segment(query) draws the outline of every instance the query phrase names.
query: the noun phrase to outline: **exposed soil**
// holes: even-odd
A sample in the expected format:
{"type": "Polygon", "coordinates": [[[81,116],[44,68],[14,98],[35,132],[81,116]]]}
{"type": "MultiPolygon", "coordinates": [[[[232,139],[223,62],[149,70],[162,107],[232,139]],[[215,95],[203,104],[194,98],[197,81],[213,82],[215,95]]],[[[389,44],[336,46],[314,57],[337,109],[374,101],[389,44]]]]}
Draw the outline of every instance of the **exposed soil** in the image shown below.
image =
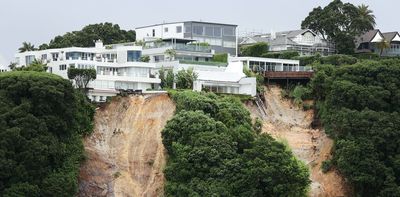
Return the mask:
{"type": "Polygon", "coordinates": [[[159,196],[163,194],[164,180],[163,169],[165,165],[165,150],[162,143],[161,132],[167,122],[174,114],[175,106],[173,102],[165,93],[161,95],[124,97],[116,99],[102,109],[96,110],[95,121],[95,128],[93,134],[85,139],[84,143],[87,158],[80,171],[79,196],[159,196]]]}
{"type": "MultiPolygon", "coordinates": [[[[268,133],[276,139],[288,145],[291,149],[296,157],[304,162],[310,168],[310,178],[312,182],[309,196],[316,197],[327,197],[348,196],[346,192],[348,190],[344,180],[336,170],[332,170],[327,173],[322,173],[321,168],[321,162],[331,157],[330,151],[333,145],[333,141],[327,137],[324,131],[319,129],[311,129],[310,126],[314,115],[313,110],[304,111],[295,106],[288,100],[281,98],[281,89],[277,86],[270,86],[266,88],[265,98],[266,100],[267,115],[263,122],[263,132],[268,133]]],[[[248,109],[251,111],[253,118],[260,115],[255,105],[247,105],[248,109]]]]}

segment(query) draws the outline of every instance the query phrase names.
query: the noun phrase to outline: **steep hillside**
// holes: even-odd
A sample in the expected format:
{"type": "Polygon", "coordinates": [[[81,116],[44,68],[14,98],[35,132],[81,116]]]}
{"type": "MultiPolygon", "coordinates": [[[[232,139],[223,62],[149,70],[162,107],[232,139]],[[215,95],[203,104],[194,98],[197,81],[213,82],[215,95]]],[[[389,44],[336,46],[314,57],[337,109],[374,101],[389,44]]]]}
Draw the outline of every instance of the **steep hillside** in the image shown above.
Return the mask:
{"type": "Polygon", "coordinates": [[[90,137],[86,138],[84,143],[87,156],[87,160],[81,168],[80,177],[80,196],[156,196],[163,193],[164,180],[163,169],[165,165],[165,152],[161,137],[161,131],[164,127],[168,119],[172,117],[175,109],[175,105],[167,95],[156,95],[152,96],[138,96],[115,99],[103,109],[97,110],[95,118],[95,128],[93,133],[90,137]]]}
{"type": "MultiPolygon", "coordinates": [[[[310,193],[309,195],[315,197],[324,196],[346,196],[346,186],[343,179],[335,169],[325,174],[321,170],[321,162],[331,157],[330,151],[334,142],[329,138],[328,138],[323,130],[315,129],[311,129],[310,125],[313,119],[313,110],[306,111],[306,112],[294,106],[287,100],[281,99],[281,88],[274,86],[269,86],[266,90],[265,97],[266,99],[267,115],[263,123],[263,131],[269,134],[279,141],[286,143],[297,157],[309,166],[310,170],[310,178],[312,181],[310,193]]],[[[258,114],[257,109],[253,106],[248,106],[254,117],[258,114]]]]}

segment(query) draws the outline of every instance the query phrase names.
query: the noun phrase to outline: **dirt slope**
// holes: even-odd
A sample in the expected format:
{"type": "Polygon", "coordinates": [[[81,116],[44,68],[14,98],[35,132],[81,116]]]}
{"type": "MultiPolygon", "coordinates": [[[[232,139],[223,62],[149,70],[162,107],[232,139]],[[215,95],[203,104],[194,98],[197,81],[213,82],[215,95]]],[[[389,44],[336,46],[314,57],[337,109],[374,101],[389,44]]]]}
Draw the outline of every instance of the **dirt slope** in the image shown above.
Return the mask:
{"type": "MultiPolygon", "coordinates": [[[[337,171],[333,170],[325,174],[320,169],[321,162],[331,157],[330,152],[333,144],[332,140],[327,137],[323,130],[309,128],[313,118],[313,111],[311,110],[306,112],[293,106],[289,101],[281,98],[281,89],[276,86],[272,86],[266,88],[265,99],[266,97],[267,116],[263,123],[263,132],[268,133],[279,141],[286,143],[292,150],[295,156],[307,164],[310,169],[310,178],[312,181],[310,193],[309,195],[313,197],[320,197],[347,196],[345,191],[347,190],[344,180],[338,173],[337,171]]],[[[252,113],[253,117],[258,116],[257,107],[246,105],[252,113]]]]}
{"type": "Polygon", "coordinates": [[[80,175],[79,192],[79,196],[160,196],[163,192],[164,181],[163,170],[165,163],[165,151],[162,143],[161,132],[167,122],[173,115],[175,108],[174,104],[167,95],[156,95],[152,96],[138,96],[121,98],[112,102],[103,109],[97,110],[95,118],[95,126],[94,133],[86,139],[84,143],[87,156],[87,160],[81,168],[80,175]]]}

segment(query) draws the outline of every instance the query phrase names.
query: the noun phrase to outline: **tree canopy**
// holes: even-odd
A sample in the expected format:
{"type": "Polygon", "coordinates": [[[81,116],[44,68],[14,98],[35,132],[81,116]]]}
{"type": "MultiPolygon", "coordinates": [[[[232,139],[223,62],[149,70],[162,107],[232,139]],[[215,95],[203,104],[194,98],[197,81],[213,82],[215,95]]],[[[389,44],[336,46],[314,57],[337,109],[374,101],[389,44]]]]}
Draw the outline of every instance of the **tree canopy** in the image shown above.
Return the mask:
{"type": "Polygon", "coordinates": [[[76,31],[68,32],[61,36],[57,36],[51,40],[49,44],[43,44],[39,46],[40,49],[55,48],[62,48],[75,46],[76,47],[91,47],[95,45],[95,40],[102,40],[104,44],[112,44],[124,42],[134,42],[136,39],[136,34],[134,30],[124,30],[120,28],[118,24],[114,24],[105,22],[107,23],[92,24],[85,26],[82,30],[76,31]]]}
{"type": "Polygon", "coordinates": [[[89,82],[95,80],[97,75],[96,70],[94,69],[87,69],[73,68],[69,68],[67,72],[68,78],[74,81],[75,82],[74,84],[80,89],[86,89],[89,82]]]}
{"type": "Polygon", "coordinates": [[[165,196],[306,196],[306,191],[310,182],[307,168],[293,156],[287,147],[265,134],[260,135],[255,132],[249,113],[237,98],[229,97],[219,97],[212,93],[200,93],[189,91],[177,92],[169,92],[177,105],[176,114],[167,124],[162,133],[163,143],[169,155],[165,172],[166,179],[165,196]]]}
{"type": "Polygon", "coordinates": [[[312,91],[317,101],[318,114],[328,134],[335,139],[334,156],[332,162],[346,177],[353,185],[355,192],[355,196],[400,196],[400,164],[400,93],[399,88],[400,60],[394,59],[390,60],[370,61],[361,61],[355,64],[336,67],[329,65],[320,65],[315,68],[316,72],[311,82],[312,91]]]}
{"type": "Polygon", "coordinates": [[[349,54],[353,54],[355,46],[354,41],[355,36],[357,36],[365,32],[374,28],[375,24],[375,17],[372,13],[372,11],[368,9],[368,6],[362,5],[358,7],[350,3],[344,3],[340,0],[334,0],[324,8],[318,7],[314,8],[302,22],[301,26],[303,29],[308,28],[318,33],[327,39],[335,43],[338,53],[349,54]]]}
{"type": "Polygon", "coordinates": [[[74,196],[78,188],[77,178],[79,170],[79,164],[83,157],[83,148],[81,136],[91,132],[94,109],[87,101],[85,96],[74,90],[70,82],[58,76],[43,72],[14,71],[0,74],[0,192],[0,196],[74,196]]]}
{"type": "Polygon", "coordinates": [[[243,46],[240,48],[240,52],[241,56],[247,56],[258,57],[262,57],[263,54],[267,53],[269,49],[268,47],[268,43],[262,42],[247,46],[243,46]]]}

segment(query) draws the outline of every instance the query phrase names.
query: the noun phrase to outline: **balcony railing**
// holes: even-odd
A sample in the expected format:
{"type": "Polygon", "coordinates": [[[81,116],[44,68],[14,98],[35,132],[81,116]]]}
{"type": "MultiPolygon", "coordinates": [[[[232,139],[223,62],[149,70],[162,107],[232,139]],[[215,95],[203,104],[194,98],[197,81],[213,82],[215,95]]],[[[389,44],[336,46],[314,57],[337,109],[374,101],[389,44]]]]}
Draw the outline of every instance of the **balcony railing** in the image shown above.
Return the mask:
{"type": "Polygon", "coordinates": [[[211,51],[211,47],[209,46],[203,46],[192,44],[186,44],[178,43],[174,44],[166,42],[162,42],[160,43],[152,43],[152,45],[147,45],[143,47],[146,49],[163,48],[172,47],[172,49],[174,49],[178,51],[186,51],[197,52],[210,53],[211,51]]]}
{"type": "Polygon", "coordinates": [[[192,64],[201,65],[212,66],[225,67],[229,64],[227,63],[218,62],[202,61],[197,61],[183,60],[179,60],[179,63],[182,64],[192,64]]]}

